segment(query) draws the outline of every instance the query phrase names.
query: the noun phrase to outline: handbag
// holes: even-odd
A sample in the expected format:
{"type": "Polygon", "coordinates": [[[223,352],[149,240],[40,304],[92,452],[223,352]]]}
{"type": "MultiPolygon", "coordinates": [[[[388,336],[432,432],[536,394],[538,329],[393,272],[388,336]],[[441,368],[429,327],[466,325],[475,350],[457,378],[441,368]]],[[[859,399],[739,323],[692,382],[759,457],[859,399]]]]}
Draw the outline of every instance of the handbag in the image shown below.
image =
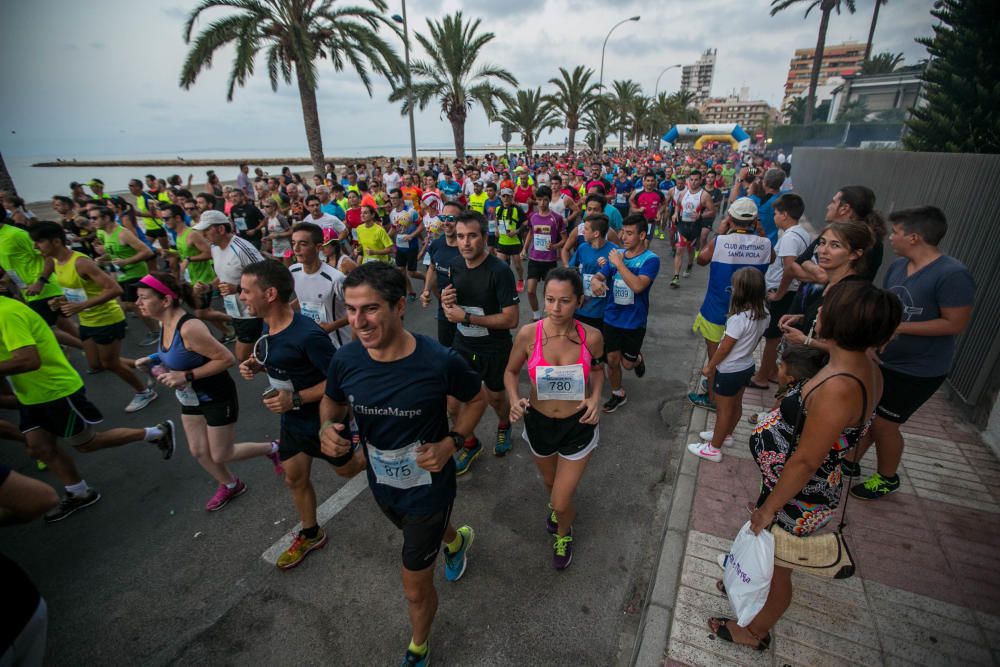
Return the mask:
{"type": "MultiPolygon", "coordinates": [[[[855,564],[843,531],[845,523],[847,499],[844,499],[844,485],[839,496],[843,502],[841,518],[835,532],[802,537],[794,535],[773,523],[770,529],[775,543],[775,563],[781,566],[822,577],[837,579],[847,579],[855,574],[855,564]]],[[[801,434],[802,418],[803,410],[800,410],[793,434],[796,444],[801,434]]],[[[855,377],[861,386],[863,398],[863,411],[867,404],[867,394],[864,384],[855,377]]],[[[853,468],[847,486],[851,486],[854,478],[853,468]]],[[[807,395],[802,401],[803,409],[807,395]]]]}

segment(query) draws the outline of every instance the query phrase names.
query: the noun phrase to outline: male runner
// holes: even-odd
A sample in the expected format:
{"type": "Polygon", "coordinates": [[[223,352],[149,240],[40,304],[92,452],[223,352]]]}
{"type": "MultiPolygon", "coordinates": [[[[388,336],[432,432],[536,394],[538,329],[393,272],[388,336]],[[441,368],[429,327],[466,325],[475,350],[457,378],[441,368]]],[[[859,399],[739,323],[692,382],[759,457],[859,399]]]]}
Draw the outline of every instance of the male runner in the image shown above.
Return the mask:
{"type": "MultiPolygon", "coordinates": [[[[497,414],[498,422],[494,452],[495,456],[504,456],[511,448],[509,413],[510,408],[504,386],[503,378],[512,345],[510,330],[518,325],[518,297],[512,273],[507,265],[486,251],[487,222],[483,216],[472,211],[466,211],[457,216],[456,237],[462,259],[453,261],[450,267],[452,284],[441,292],[442,307],[447,320],[458,325],[453,348],[463,356],[480,375],[485,386],[487,400],[497,414]]],[[[457,474],[464,474],[482,450],[482,445],[471,433],[463,448],[456,454],[457,474]]]]}
{"type": "Polygon", "coordinates": [[[677,289],[680,285],[681,268],[684,264],[685,250],[687,255],[687,265],[683,272],[684,278],[689,276],[693,265],[695,248],[701,236],[702,225],[701,221],[702,217],[710,215],[714,218],[714,203],[710,194],[702,189],[702,173],[694,169],[686,179],[686,187],[679,199],[679,207],[674,210],[672,220],[676,232],[675,239],[676,252],[673,263],[674,273],[670,286],[677,289]]]}
{"type": "Polygon", "coordinates": [[[570,259],[566,262],[567,267],[574,268],[581,273],[584,289],[585,302],[576,310],[575,317],[578,321],[589,325],[603,332],[605,307],[607,302],[606,294],[596,295],[591,289],[591,280],[601,269],[601,258],[607,263],[610,252],[619,247],[607,241],[609,222],[604,214],[595,212],[584,217],[584,235],[585,243],[578,244],[570,259]]]}
{"type": "Polygon", "coordinates": [[[501,260],[511,264],[517,275],[516,291],[521,292],[524,286],[524,269],[521,257],[523,247],[521,233],[526,227],[527,216],[523,213],[520,207],[514,204],[513,196],[514,192],[512,188],[502,188],[501,193],[501,205],[496,210],[497,231],[498,239],[497,252],[501,260]]]}
{"type": "Polygon", "coordinates": [[[314,224],[322,228],[331,228],[335,230],[340,240],[342,241],[347,238],[348,231],[346,226],[342,219],[323,210],[320,198],[315,195],[309,195],[305,200],[305,206],[308,213],[303,219],[303,222],[314,224]]]}
{"type": "MultiPolygon", "coordinates": [[[[649,293],[660,268],[660,258],[648,249],[646,234],[648,220],[643,214],[635,213],[624,218],[621,239],[625,251],[611,249],[606,261],[597,260],[601,268],[591,279],[591,292],[596,296],[611,295],[605,306],[603,331],[608,362],[608,372],[612,393],[601,409],[610,414],[628,401],[622,384],[622,368],[635,371],[636,377],[643,378],[646,368],[641,350],[646,329],[649,307],[649,293]]],[[[645,178],[644,188],[651,179],[645,178]]]]}
{"type": "Polygon", "coordinates": [[[292,249],[297,262],[289,268],[294,280],[294,288],[299,312],[316,322],[329,336],[336,349],[351,340],[353,334],[348,324],[343,289],[345,274],[321,259],[320,249],[323,243],[323,229],[311,223],[304,222],[295,224],[292,230],[292,249]]]}
{"type": "Polygon", "coordinates": [[[424,280],[424,274],[417,271],[420,240],[424,230],[419,213],[414,209],[407,206],[401,190],[395,189],[390,192],[389,197],[391,208],[388,215],[390,225],[389,232],[396,244],[395,264],[403,275],[407,286],[407,298],[409,302],[415,301],[416,294],[411,280],[424,280]]]}
{"type": "MultiPolygon", "coordinates": [[[[235,189],[230,192],[229,197],[232,204],[229,213],[230,218],[238,237],[250,243],[258,252],[261,245],[261,237],[266,231],[267,218],[262,211],[253,204],[249,202],[242,190],[235,189]]],[[[279,206],[283,206],[287,208],[287,204],[279,196],[278,200],[279,206]]],[[[285,213],[285,208],[281,209],[285,213]]]]}
{"type": "Polygon", "coordinates": [[[310,478],[312,458],[321,458],[339,467],[349,461],[349,456],[340,461],[321,452],[319,437],[319,406],[326,382],[325,372],[335,351],[328,334],[306,315],[294,311],[290,302],[295,297],[294,282],[291,272],[277,260],[263,260],[244,267],[240,280],[240,299],[250,314],[263,320],[263,332],[251,356],[240,365],[240,375],[250,381],[256,373],[265,372],[271,385],[262,400],[265,407],[281,417],[278,453],[302,528],[286,551],[279,556],[276,566],[283,570],[295,567],[312,551],[326,545],[328,538],[317,522],[315,491],[310,478]]]}
{"type": "Polygon", "coordinates": [[[135,199],[135,208],[137,212],[137,224],[148,239],[157,244],[159,248],[165,251],[170,248],[166,232],[158,213],[158,201],[155,194],[148,193],[143,190],[143,183],[138,179],[131,179],[128,184],[129,191],[135,199]]]}
{"type": "Polygon", "coordinates": [[[488,239],[488,244],[491,254],[497,253],[497,226],[496,213],[498,208],[502,205],[502,201],[498,194],[497,185],[490,181],[486,186],[486,193],[487,197],[484,203],[483,212],[487,219],[489,228],[488,239]]]}
{"type": "Polygon", "coordinates": [[[259,251],[248,241],[235,235],[229,219],[221,212],[209,210],[202,212],[199,222],[193,229],[204,234],[205,238],[212,244],[211,248],[213,267],[217,277],[216,282],[219,291],[222,295],[226,313],[232,318],[231,323],[236,335],[235,354],[237,361],[242,362],[249,358],[253,346],[261,334],[262,323],[260,318],[248,314],[246,307],[239,298],[240,278],[245,267],[263,259],[259,251]]]}
{"type": "Polygon", "coordinates": [[[648,247],[649,236],[656,232],[660,239],[664,238],[663,232],[660,227],[665,216],[666,205],[667,201],[664,196],[657,188],[657,182],[655,176],[647,173],[642,182],[642,189],[634,191],[629,199],[629,209],[632,214],[641,214],[646,222],[646,247],[648,247]]]}
{"type": "MultiPolygon", "coordinates": [[[[28,455],[44,463],[64,486],[67,493],[58,506],[44,517],[49,522],[61,521],[78,510],[94,504],[102,497],[80,477],[72,457],[60,448],[60,444],[72,446],[78,451],[86,453],[143,441],[153,444],[161,451],[164,460],[171,458],[175,448],[174,423],[168,420],[150,428],[119,428],[97,433],[92,426],[104,420],[100,412],[87,398],[82,379],[69,363],[45,321],[29,307],[14,299],[0,298],[0,376],[6,376],[18,401],[20,413],[20,429],[24,436],[28,455]]],[[[37,223],[51,225],[61,230],[55,223],[37,223]]]]}
{"type": "Polygon", "coordinates": [[[441,304],[441,292],[451,284],[451,264],[461,258],[456,235],[456,225],[457,217],[462,211],[460,206],[453,202],[445,204],[441,219],[442,235],[430,243],[427,253],[431,263],[426,274],[425,287],[420,297],[423,308],[429,306],[432,294],[439,302],[436,315],[438,343],[451,349],[457,331],[456,324],[448,320],[441,304]]]}
{"type": "Polygon", "coordinates": [[[527,291],[532,314],[532,321],[539,321],[542,316],[537,297],[537,288],[539,281],[543,281],[548,271],[557,266],[560,251],[566,240],[566,228],[563,218],[549,209],[552,193],[549,186],[541,186],[536,190],[535,209],[528,215],[528,234],[522,255],[528,257],[527,284],[527,291]]]}

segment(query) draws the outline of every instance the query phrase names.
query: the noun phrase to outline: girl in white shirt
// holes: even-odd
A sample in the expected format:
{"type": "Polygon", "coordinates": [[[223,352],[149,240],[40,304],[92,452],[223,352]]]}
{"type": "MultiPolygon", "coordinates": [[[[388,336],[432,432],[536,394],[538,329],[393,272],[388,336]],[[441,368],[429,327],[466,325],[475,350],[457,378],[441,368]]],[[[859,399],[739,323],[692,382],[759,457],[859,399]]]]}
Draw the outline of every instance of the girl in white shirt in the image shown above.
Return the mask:
{"type": "Polygon", "coordinates": [[[688,444],[690,453],[710,461],[719,462],[722,458],[721,446],[732,444],[732,433],[742,416],[742,397],[746,386],[755,371],[753,353],[769,323],[769,314],[766,307],[766,293],[764,275],[758,268],[746,267],[735,272],[732,277],[730,306],[724,336],[713,356],[706,363],[701,373],[710,380],[711,397],[717,406],[715,429],[698,434],[703,441],[688,444]]]}

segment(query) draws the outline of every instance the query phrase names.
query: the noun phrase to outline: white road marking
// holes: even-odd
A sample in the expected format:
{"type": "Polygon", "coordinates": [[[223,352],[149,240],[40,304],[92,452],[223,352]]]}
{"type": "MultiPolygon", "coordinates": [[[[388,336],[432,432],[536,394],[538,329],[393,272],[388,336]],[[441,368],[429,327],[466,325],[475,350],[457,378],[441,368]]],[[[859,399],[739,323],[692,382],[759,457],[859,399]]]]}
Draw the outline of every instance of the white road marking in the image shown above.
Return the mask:
{"type": "MultiPolygon", "coordinates": [[[[350,480],[317,508],[317,519],[318,525],[323,526],[342,510],[367,487],[367,475],[362,471],[350,480]]],[[[262,559],[271,564],[276,564],[278,558],[290,545],[294,538],[302,528],[301,521],[295,525],[291,531],[276,542],[261,555],[262,559]]]]}

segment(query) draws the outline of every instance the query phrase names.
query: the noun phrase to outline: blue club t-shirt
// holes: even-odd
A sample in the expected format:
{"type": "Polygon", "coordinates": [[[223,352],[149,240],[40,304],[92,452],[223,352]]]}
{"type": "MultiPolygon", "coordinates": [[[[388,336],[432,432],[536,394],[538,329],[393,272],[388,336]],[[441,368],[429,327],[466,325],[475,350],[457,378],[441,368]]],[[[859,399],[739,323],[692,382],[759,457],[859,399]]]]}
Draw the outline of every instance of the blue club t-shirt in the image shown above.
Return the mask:
{"type": "Polygon", "coordinates": [[[608,289],[604,314],[605,323],[623,329],[638,329],[646,326],[649,308],[649,295],[660,267],[660,258],[650,250],[646,250],[633,258],[624,257],[625,265],[633,274],[650,277],[651,281],[646,289],[636,295],[618,274],[617,270],[609,261],[600,271],[607,279],[608,289]]]}
{"type": "MultiPolygon", "coordinates": [[[[461,256],[457,246],[449,246],[444,235],[431,242],[427,252],[431,258],[431,262],[436,273],[438,290],[443,290],[451,284],[451,278],[450,265],[461,256]]],[[[438,320],[446,320],[440,301],[436,316],[438,320]]]]}
{"type": "MultiPolygon", "coordinates": [[[[267,323],[263,327],[267,351],[263,361],[271,385],[276,388],[288,390],[290,381],[292,390],[299,392],[323,381],[335,350],[329,335],[312,319],[299,313],[295,313],[291,324],[280,332],[270,335],[267,323]]],[[[319,402],[303,404],[300,410],[281,414],[281,426],[283,430],[316,437],[319,430],[319,402]]]]}
{"type": "Polygon", "coordinates": [[[334,356],[327,375],[326,396],[337,402],[350,404],[368,463],[366,467],[369,485],[379,505],[402,514],[432,514],[448,506],[456,496],[455,465],[451,457],[441,472],[431,473],[431,484],[403,489],[378,483],[368,456],[367,444],[384,452],[402,449],[416,442],[438,442],[449,433],[447,395],[464,402],[471,400],[481,391],[481,378],[460,355],[425,336],[413,333],[416,343],[415,351],[405,358],[390,362],[375,361],[357,339],[341,347],[334,356]]]}
{"type": "Polygon", "coordinates": [[[598,258],[603,257],[606,261],[611,249],[617,249],[616,245],[607,242],[599,249],[595,249],[589,243],[583,242],[577,245],[569,262],[569,267],[575,268],[581,273],[583,280],[585,297],[583,305],[575,311],[577,315],[599,319],[603,319],[606,305],[608,299],[607,295],[599,297],[593,295],[590,286],[590,280],[593,275],[600,272],[601,268],[598,262],[598,258]]]}
{"type": "Polygon", "coordinates": [[[709,269],[709,281],[704,299],[699,311],[703,318],[713,324],[722,325],[726,323],[729,307],[733,274],[741,268],[752,267],[765,273],[771,261],[772,246],[769,239],[751,233],[741,232],[717,236],[714,241],[714,250],[709,269]]]}

